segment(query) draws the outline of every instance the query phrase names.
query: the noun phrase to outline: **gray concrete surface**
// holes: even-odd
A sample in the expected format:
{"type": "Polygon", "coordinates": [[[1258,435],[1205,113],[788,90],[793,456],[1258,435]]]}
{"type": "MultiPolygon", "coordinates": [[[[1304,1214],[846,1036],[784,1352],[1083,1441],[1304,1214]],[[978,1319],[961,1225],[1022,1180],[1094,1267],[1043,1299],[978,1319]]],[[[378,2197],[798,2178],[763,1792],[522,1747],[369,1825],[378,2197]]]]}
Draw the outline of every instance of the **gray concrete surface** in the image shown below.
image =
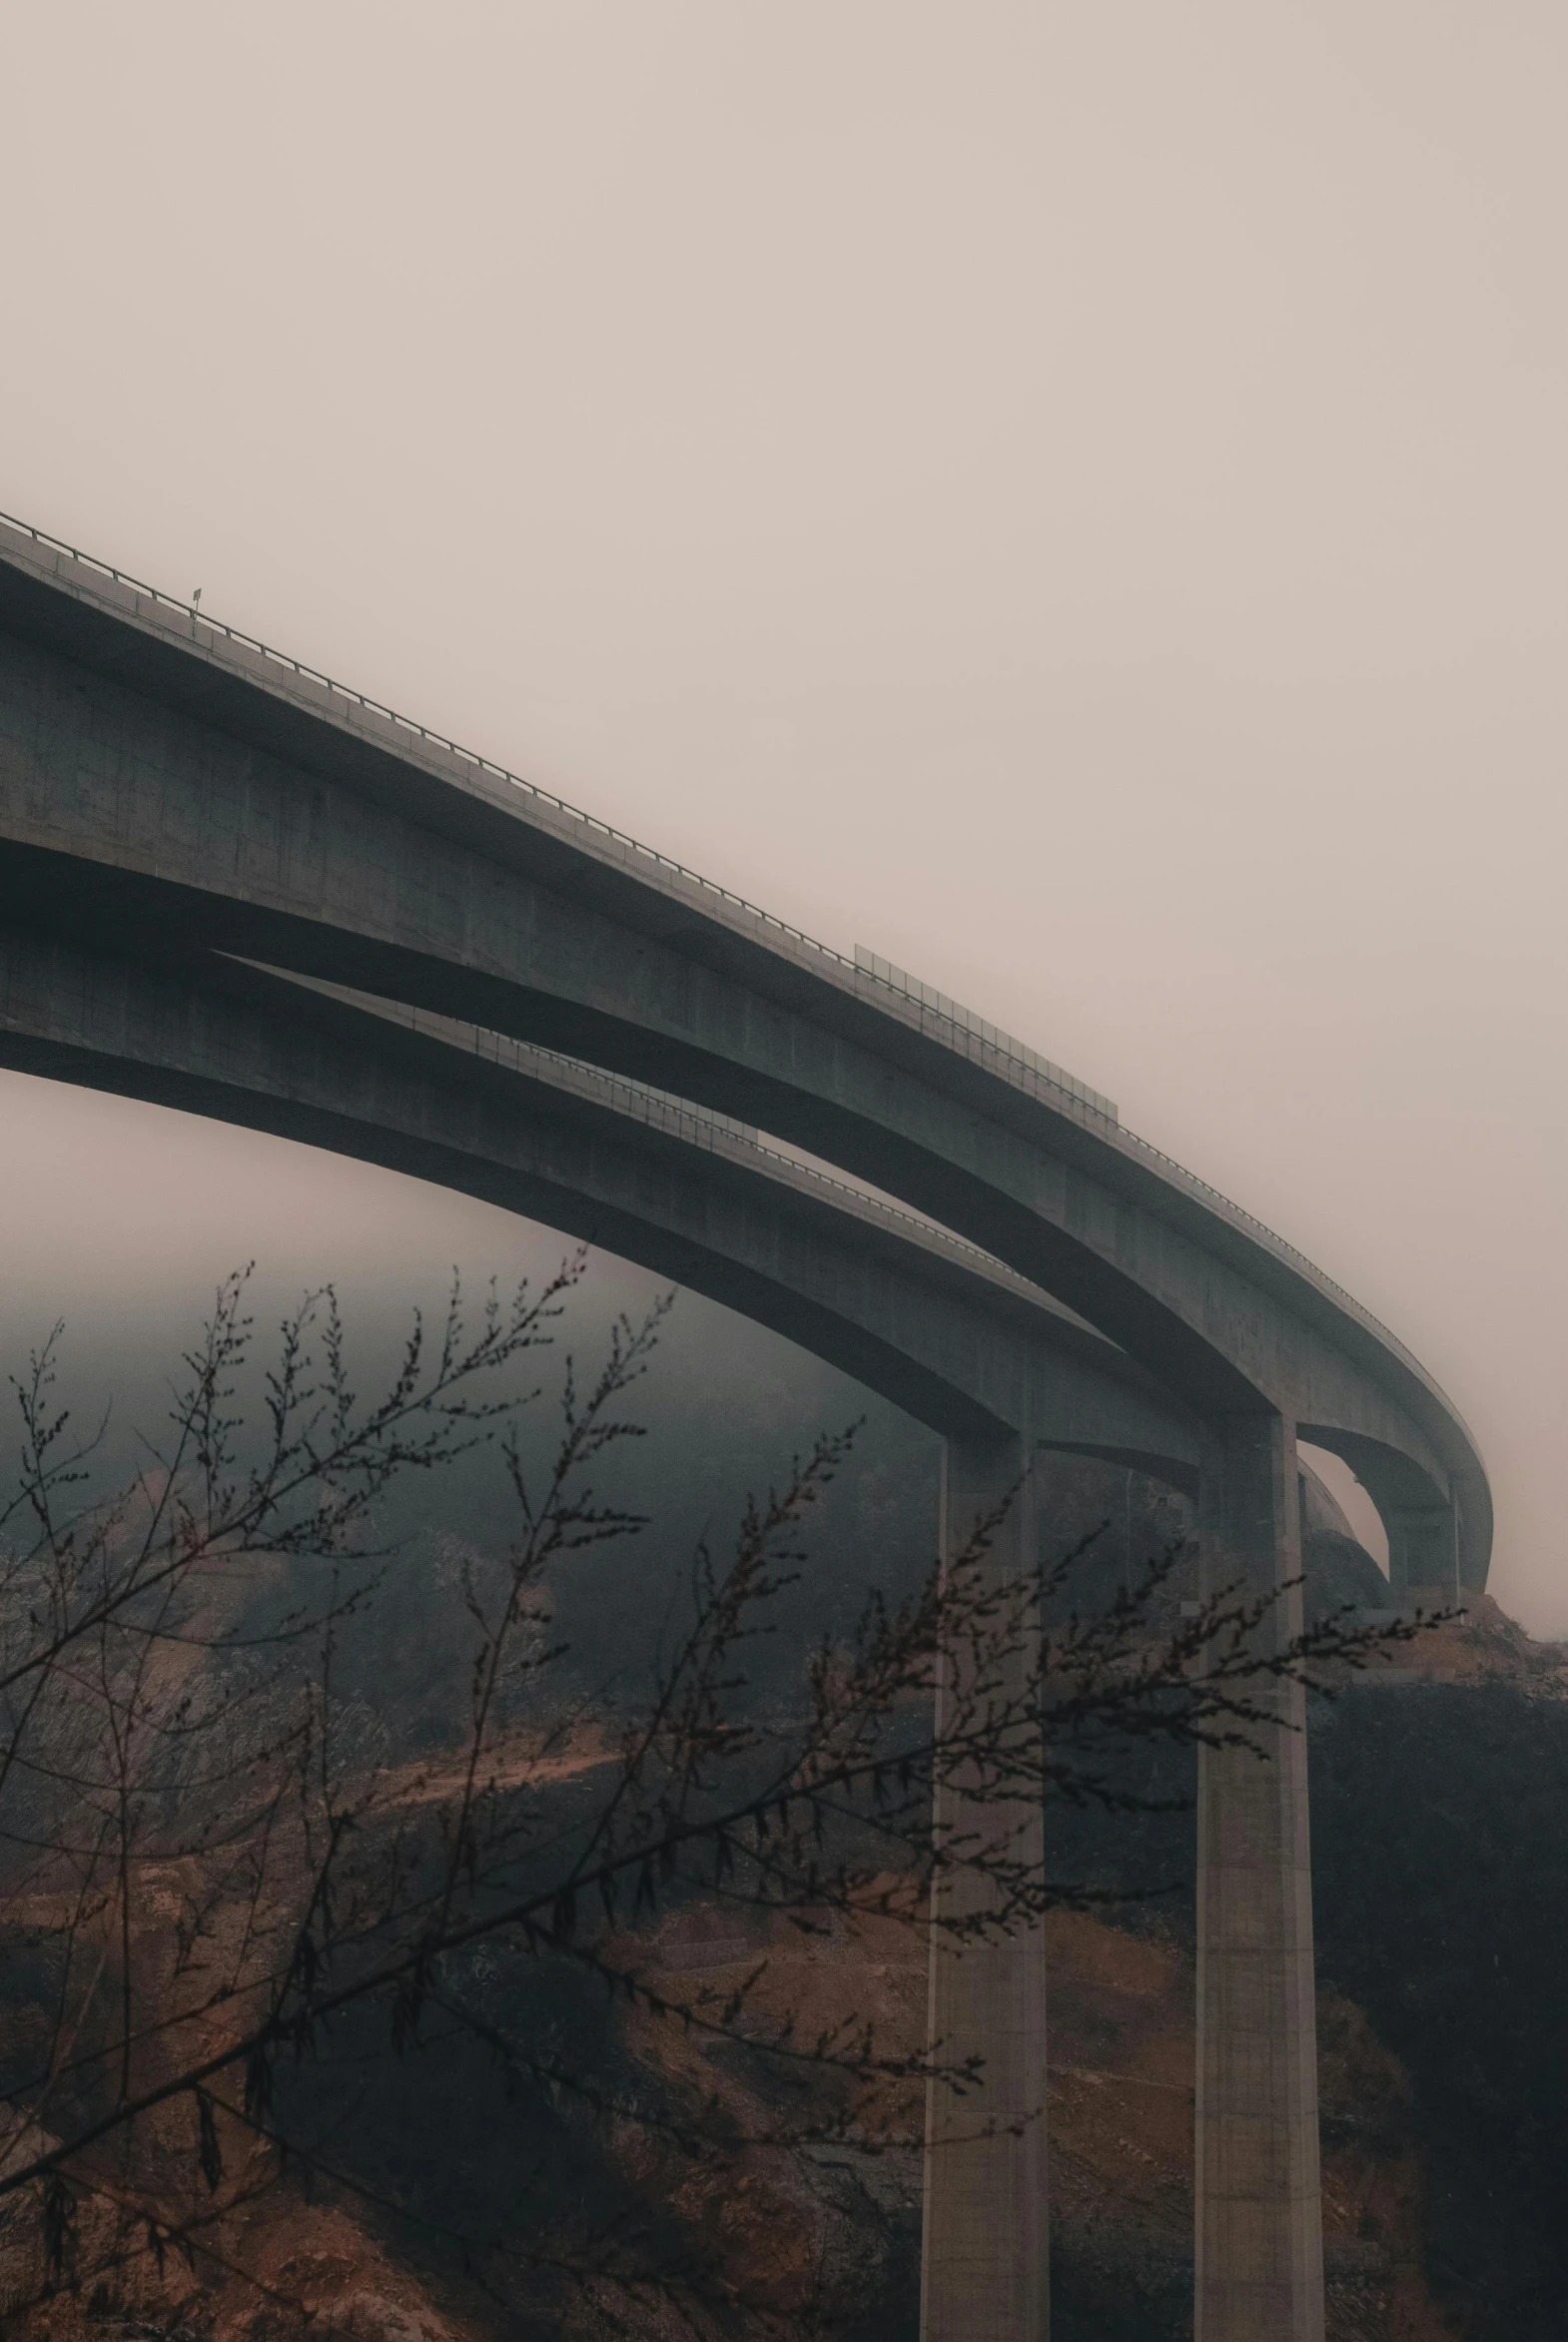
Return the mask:
{"type": "Polygon", "coordinates": [[[406,732],[235,645],[206,625],[138,605],[137,597],[0,530],[0,904],[90,925],[98,936],[178,935],[514,1033],[675,1092],[808,1149],[953,1227],[1084,1314],[1200,1412],[1279,1411],[1328,1448],[1382,1451],[1415,1477],[1428,1503],[1459,1495],[1462,1582],[1483,1583],[1490,1538],[1489,1496],[1473,1442],[1449,1402],[1395,1339],[1269,1232],[1084,1105],[840,961],[406,732]]]}
{"type": "Polygon", "coordinates": [[[1195,1491],[1200,1429],[1133,1360],[1012,1272],[935,1230],[710,1124],[682,1137],[678,1112],[648,1123],[591,1070],[494,1062],[451,1026],[438,1034],[214,955],[139,961],[15,924],[0,931],[0,1061],[24,1071],[126,1094],[317,1145],[472,1193],[621,1254],[774,1328],[951,1438],[1023,1436],[1129,1464],[1195,1491]]]}
{"type": "MultiPolygon", "coordinates": [[[[936,1879],[931,1947],[929,2036],[940,2061],[956,2066],[973,2053],[985,2058],[985,2088],[957,2095],[937,2077],[928,2086],[922,2276],[922,2333],[926,2342],[1045,2342],[1050,2324],[1045,1951],[1040,1929],[1028,1925],[990,1938],[983,1924],[996,1899],[962,1867],[936,1879]],[[975,1931],[961,1940],[944,1932],[944,1924],[975,1931]]],[[[976,1527],[1015,1490],[1013,1505],[986,1553],[986,1578],[1001,1586],[1037,1567],[1034,1508],[1026,1445],[1018,1439],[949,1440],[942,1487],[944,1563],[964,1554],[976,1527]]],[[[959,1780],[938,1796],[934,1821],[942,1843],[955,1846],[982,1835],[1039,1869],[1043,1864],[1042,1809],[973,1803],[959,1780]]],[[[938,1689],[937,1728],[963,1690],[945,1679],[938,1689]]]]}
{"type": "MultiPolygon", "coordinates": [[[[1244,1745],[1198,1751],[1195,2332],[1202,2342],[1322,2342],[1323,2310],[1314,1988],[1304,1693],[1299,1683],[1263,1678],[1248,1689],[1262,1716],[1244,1745]]],[[[1293,1429],[1279,1418],[1249,1414],[1215,1424],[1205,1439],[1200,1475],[1200,1591],[1205,1598],[1229,1591],[1266,1605],[1254,1637],[1260,1656],[1276,1652],[1301,1632],[1300,1489],[1293,1429]]]]}
{"type": "MultiPolygon", "coordinates": [[[[12,936],[10,1061],[160,1096],[445,1176],[626,1251],[804,1340],[945,1430],[955,1454],[1051,1418],[1083,1440],[1106,1392],[1076,1416],[1067,1383],[1093,1384],[1106,1352],[1041,1369],[1039,1346],[1014,1340],[1009,1271],[1065,1303],[1124,1356],[1117,1439],[1172,1448],[1171,1422],[1199,1423],[1206,1564],[1273,1597],[1294,1572],[1297,1435],[1345,1456],[1383,1511],[1402,1588],[1483,1587],[1490,1553],[1490,1494],[1474,1441],[1444,1394],[1392,1334],[1280,1239],[1006,1047],[476,760],[66,552],[0,525],[0,918],[12,936]],[[867,1211],[800,1192],[758,1234],[719,1148],[694,1180],[675,1132],[648,1133],[630,1154],[578,1096],[531,1139],[477,1086],[435,1113],[407,1072],[426,1035],[358,1075],[327,1000],[309,1012],[352,1107],[309,1093],[301,1023],[273,979],[243,1044],[216,1038],[214,952],[231,953],[561,1051],[754,1125],[872,1183],[993,1256],[984,1306],[960,1295],[933,1239],[911,1285],[889,1270],[891,1233],[867,1211]],[[174,1031],[183,1016],[191,1058],[160,1063],[146,1032],[174,1031]]],[[[1198,2342],[1314,2341],[1321,2327],[1304,1764],[1287,1703],[1266,1728],[1272,1762],[1205,1766],[1201,1813],[1198,2342]]],[[[1013,2042],[1015,1986],[976,1978],[976,2023],[1013,2042]]],[[[945,2225],[938,2186],[928,2258],[928,2323],[942,2266],[970,2252],[945,2225]]],[[[1037,2332],[1039,2277],[1010,2300],[1008,2335],[1037,2332]]],[[[986,2185],[1001,2206],[1019,2200],[1001,2167],[986,2185]]]]}

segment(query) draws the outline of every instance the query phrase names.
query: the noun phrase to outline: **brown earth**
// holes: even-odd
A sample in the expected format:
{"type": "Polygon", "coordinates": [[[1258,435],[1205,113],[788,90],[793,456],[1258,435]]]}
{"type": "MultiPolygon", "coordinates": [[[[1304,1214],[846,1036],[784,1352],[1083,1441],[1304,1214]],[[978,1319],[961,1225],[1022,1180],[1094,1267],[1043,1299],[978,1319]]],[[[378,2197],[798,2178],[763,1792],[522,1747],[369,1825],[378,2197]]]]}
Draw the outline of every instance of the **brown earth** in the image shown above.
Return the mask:
{"type": "MultiPolygon", "coordinates": [[[[1054,2247],[1063,2284],[1085,2308],[1062,2319],[1072,2334],[1175,2334],[1190,2276],[1193,1984],[1190,1957],[1174,1936],[1147,1925],[1135,1933],[1088,1914],[1058,1913],[1049,1924],[1052,2047],[1049,2081],[1054,2247]]],[[[741,2145],[721,2155],[684,2156],[655,2132],[623,2120],[608,2137],[609,2156],[724,2278],[743,2332],[913,2332],[919,2228],[921,2090],[896,2080],[870,2092],[839,2091],[836,2134],[815,2146],[741,2145]]],[[[144,2250],[145,2225],[107,2193],[79,2209],[84,2263],[123,2245],[132,2256],[111,2289],[55,2299],[5,2322],[21,2342],[141,2341],[355,2334],[365,2342],[482,2342],[516,2330],[468,2289],[433,2274],[349,2199],[310,2204],[236,2133],[224,2141],[232,2173],[255,2173],[258,2189],[191,2265],[170,2253],[162,2273],[144,2250]]],[[[1422,2171],[1406,2075],[1353,2003],[1326,1989],[1318,2000],[1324,2215],[1330,2342],[1455,2342],[1421,2271],[1422,2171]]],[[[725,2001],[754,1973],[748,2009],[758,2027],[795,2013],[803,2031],[870,2023],[883,2050],[914,2054],[924,2035],[927,1978],[918,1932],[888,1919],[826,1919],[810,1935],[708,1906],[685,1911],[618,1949],[658,1988],[725,2001]]],[[[782,2115],[743,2058],[622,2004],[615,2017],[623,2047],[674,2102],[712,2126],[765,2133],[782,2115]]],[[[1511,1681],[1549,1698],[1568,1689],[1568,1655],[1532,1641],[1490,1601],[1391,1655],[1388,1672],[1458,1682],[1511,1681]]],[[[44,2275],[36,2220],[0,2224],[0,2281],[14,2300],[44,2275]]],[[[650,2305],[632,2329],[645,2335],[716,2335],[737,2325],[700,2309],[687,2320],[650,2305]]],[[[554,2331],[590,2342],[618,2330],[602,2304],[582,2296],[560,2313],[554,2331]]],[[[193,2201],[191,2113],[178,2107],[166,2119],[168,2165],[193,2201]]],[[[587,1733],[544,1761],[551,1778],[605,1763],[605,1746],[587,1733]]],[[[449,1793],[452,1778],[440,1761],[407,1770],[398,1787],[408,1804],[449,1793]]],[[[521,1780],[539,1757],[519,1746],[498,1770],[521,1780]]]]}
{"type": "Polygon", "coordinates": [[[1410,1645],[1390,1650],[1390,1665],[1408,1677],[1437,1681],[1472,1683],[1506,1681],[1526,1691],[1548,1697],[1568,1694],[1568,1647],[1537,1642],[1488,1595],[1466,1595],[1462,1616],[1423,1631],[1410,1645]]]}
{"type": "MultiPolygon", "coordinates": [[[[1170,1939],[1120,1930],[1091,1915],[1062,1912],[1048,1924],[1053,2053],[1049,2081],[1053,2222],[1058,2251],[1076,2261],[1188,2272],[1192,2209],[1193,1979],[1189,1957],[1170,1939]]],[[[1329,2277],[1328,2333],[1334,2342],[1452,2342],[1453,2330],[1434,2305],[1420,2272],[1420,2165],[1410,2132],[1408,2082],[1352,2003],[1327,1990],[1318,1997],[1325,2243],[1329,2277]]],[[[684,2210],[709,2241],[722,2247],[728,2273],[754,2305],[781,2313],[807,2306],[813,2271],[832,2255],[836,2203],[825,2203],[797,2152],[752,2150],[741,2186],[719,2171],[688,2180],[684,2210]]],[[[871,2020],[884,2047],[918,2048],[925,2019],[925,1968],[918,1942],[894,1923],[870,1922],[792,1947],[776,1939],[755,2000],[758,2016],[808,2008],[815,2025],[871,2020]]],[[[918,2207],[919,2094],[906,2088],[870,2110],[867,2144],[831,2150],[870,2198],[867,2169],[884,2166],[879,2194],[913,2221],[918,2207]]],[[[736,1955],[735,1922],[713,1913],[688,1917],[666,1938],[666,1952],[709,1944],[715,1993],[738,1985],[762,1946],[736,1955]]],[[[639,2017],[629,2028],[648,2060],[712,2081],[712,2063],[688,2035],[675,2048],[639,2017]]],[[[737,2112],[738,2086],[729,2080],[719,2094],[737,2112]]]]}
{"type": "MultiPolygon", "coordinates": [[[[1049,2081],[1054,2231],[1062,2260],[1113,2288],[1139,2278],[1178,2290],[1189,2265],[1193,2039],[1191,1962],[1172,1940],[1123,1932],[1090,1915],[1061,1913],[1049,1924],[1053,2055],[1049,2081]]],[[[723,2274],[745,2331],[803,2331],[820,2319],[853,2329],[901,2290],[908,2310],[918,2241],[921,2090],[895,2082],[874,2093],[839,2093],[840,2135],[814,2147],[749,2145],[722,2156],[689,2158],[627,2122],[611,2142],[619,2166],[674,2215],[695,2248],[723,2274]]],[[[87,2342],[90,2336],[241,2336],[260,2342],[301,2330],[382,2342],[474,2342],[499,2331],[483,2307],[422,2276],[346,2203],[311,2205],[269,2183],[253,2203],[225,2220],[218,2259],[138,2261],[114,2297],[58,2298],[8,2328],[32,2342],[87,2342]]],[[[1406,2078],[1351,2002],[1325,1992],[1319,2002],[1324,2214],[1332,2342],[1453,2342],[1420,2274],[1420,2164],[1410,2132],[1406,2078]]],[[[791,2011],[811,2027],[874,2025],[882,2049],[916,2051],[924,2034],[926,1978],[918,1938],[895,1921],[833,1922],[807,1938],[778,1925],[764,1935],[715,1908],[683,1913],[642,1948],[649,1982],[723,2004],[766,1957],[747,2006],[758,2027],[791,2011]]],[[[778,2116],[744,2069],[701,2038],[632,2010],[620,2017],[627,2046],[705,2123],[762,2131],[778,2116]]],[[[117,2213],[108,2199],[82,2210],[86,2258],[114,2249],[117,2213]]],[[[586,2299],[567,2314],[562,2332],[607,2337],[613,2323],[586,2299]]],[[[35,2234],[6,2254],[9,2281],[43,2276],[35,2234]]],[[[170,2164],[191,2155],[188,2118],[177,2112],[168,2121],[170,2164]]],[[[682,2321],[649,2309],[639,2331],[676,2334],[682,2321]]],[[[718,2333],[726,2321],[699,2313],[687,2332],[718,2333]]],[[[271,2181],[269,2158],[256,2154],[257,2180],[271,2181]]],[[[125,2244],[143,2241],[134,2222],[125,2222],[125,2244]]]]}

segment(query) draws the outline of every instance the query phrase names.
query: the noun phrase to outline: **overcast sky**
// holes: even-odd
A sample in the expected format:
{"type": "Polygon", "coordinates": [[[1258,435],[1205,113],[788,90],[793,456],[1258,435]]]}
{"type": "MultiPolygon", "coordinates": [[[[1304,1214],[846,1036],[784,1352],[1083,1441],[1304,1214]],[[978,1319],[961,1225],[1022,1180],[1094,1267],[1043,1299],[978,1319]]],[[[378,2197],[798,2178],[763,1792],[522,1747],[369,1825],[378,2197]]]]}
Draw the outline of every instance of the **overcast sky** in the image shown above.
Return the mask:
{"type": "MultiPolygon", "coordinates": [[[[1568,1632],[1563,1436],[1568,1255],[1564,739],[1568,370],[1568,13],[1558,0],[505,0],[504,6],[273,1],[265,10],[55,0],[0,12],[1,505],[288,648],[569,796],[840,947],[867,942],[1117,1097],[1125,1120],[1304,1247],[1410,1342],[1478,1431],[1499,1502],[1493,1591],[1539,1632],[1568,1632]]],[[[0,1163],[11,1226],[2,1321],[109,1290],[129,1323],[251,1250],[284,1267],[512,1261],[536,1241],[473,1203],[183,1119],[0,1076],[0,1163]]]]}

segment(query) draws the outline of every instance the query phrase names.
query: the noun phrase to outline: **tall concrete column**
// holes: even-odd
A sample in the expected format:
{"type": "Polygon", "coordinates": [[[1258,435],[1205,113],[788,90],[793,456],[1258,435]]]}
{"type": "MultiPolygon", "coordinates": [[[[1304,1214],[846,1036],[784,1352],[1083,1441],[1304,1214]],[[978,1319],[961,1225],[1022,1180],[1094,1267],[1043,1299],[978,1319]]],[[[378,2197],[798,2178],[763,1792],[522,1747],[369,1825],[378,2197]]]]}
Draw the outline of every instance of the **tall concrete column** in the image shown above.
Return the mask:
{"type": "Polygon", "coordinates": [[[1398,1603],[1407,1601],[1431,1609],[1457,1605],[1462,1598],[1457,1509],[1452,1501],[1442,1504],[1389,1506],[1384,1516],[1388,1536],[1390,1590],[1398,1603]]]}
{"type": "MultiPolygon", "coordinates": [[[[935,2082],[928,2086],[922,2284],[922,2342],[1046,2342],[1049,2330],[1045,1978],[1044,1946],[1039,1928],[1021,1929],[997,1944],[956,1946],[934,1926],[930,1959],[930,2033],[943,2058],[984,2057],[984,2086],[958,2099],[935,2082]],[[976,2137],[989,2125],[997,2135],[976,2137]]],[[[962,1549],[975,1523],[1015,1486],[1020,1487],[1006,1522],[992,1544],[989,1565],[1003,1580],[1036,1569],[1032,1507],[1022,1442],[1009,1438],[992,1443],[947,1442],[941,1507],[944,1561],[962,1549]]],[[[1011,1848],[1030,1847],[1041,1862],[1041,1814],[1038,1800],[1016,1812],[974,1808],[974,1826],[1007,1831],[1011,1848]]],[[[981,1909],[985,1898],[973,1882],[952,1876],[938,1884],[939,1910],[950,1915],[981,1909]]],[[[962,1833],[967,1825],[962,1791],[948,1791],[939,1803],[938,1826],[962,1833]]],[[[945,1694],[939,1689],[937,1723],[941,1730],[945,1694]]]]}
{"type": "MultiPolygon", "coordinates": [[[[1262,1760],[1243,1749],[1199,1752],[1197,1875],[1197,2064],[1195,2194],[1195,2342],[1322,2342],[1323,2303],[1313,1957],[1303,1691],[1262,1678],[1254,1688],[1271,1719],[1257,1734],[1262,1760]]],[[[1250,1596],[1265,1596],[1299,1574],[1299,1515],[1294,1426],[1262,1414],[1228,1419],[1205,1441],[1200,1466],[1200,1532],[1204,1594],[1237,1582],[1250,1596]]],[[[1276,1648],[1301,1630],[1298,1588],[1279,1600],[1259,1631],[1259,1644],[1276,1648]]]]}

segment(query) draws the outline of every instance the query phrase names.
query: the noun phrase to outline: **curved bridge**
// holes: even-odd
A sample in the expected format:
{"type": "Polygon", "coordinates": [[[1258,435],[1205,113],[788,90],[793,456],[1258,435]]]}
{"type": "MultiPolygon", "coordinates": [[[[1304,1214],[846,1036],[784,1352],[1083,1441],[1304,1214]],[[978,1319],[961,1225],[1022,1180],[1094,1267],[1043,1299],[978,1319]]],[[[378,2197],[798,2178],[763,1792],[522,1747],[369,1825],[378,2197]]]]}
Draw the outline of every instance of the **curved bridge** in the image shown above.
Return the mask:
{"type": "MultiPolygon", "coordinates": [[[[1484,1468],[1459,1414],[1395,1337],[1276,1236],[1123,1130],[1109,1102],[897,973],[838,955],[418,727],[32,532],[0,525],[0,1056],[11,1065],[162,1100],[393,1164],[575,1230],[714,1295],[830,1358],[946,1434],[948,1536],[1014,1480],[1037,1442],[1123,1459],[1199,1490],[1205,1570],[1273,1595],[1280,1636],[1299,1622],[1296,1436],[1344,1455],[1384,1515],[1396,1588],[1444,1595],[1485,1584],[1492,1522],[1484,1468]],[[753,1126],[899,1200],[900,1209],[748,1138],[753,1126]]],[[[1197,2331],[1203,2342],[1320,2335],[1322,2318],[1304,1746],[1299,1695],[1281,1695],[1274,1764],[1206,1754],[1200,1768],[1197,2331]]],[[[925,2324],[930,2337],[1040,2334],[1046,2285],[1042,2124],[961,2160],[934,2135],[928,2159],[925,2324]]],[[[936,1974],[940,2028],[989,2040],[1021,2106],[1042,2096],[1045,2051],[1037,1960],[1026,1946],[936,1974]]],[[[1031,1530],[1019,1506],[1009,1529],[1018,1566],[1031,1530]]]]}
{"type": "Polygon", "coordinates": [[[976,1443],[1016,1436],[1142,1470],[1196,1495],[1198,1428],[1140,1367],[1072,1312],[950,1233],[795,1161],[702,1111],[494,1034],[216,955],[129,958],[12,922],[0,934],[0,1063],[258,1129],[462,1189],[614,1251],[765,1324],[861,1381],[946,1437],[976,1443]]]}

